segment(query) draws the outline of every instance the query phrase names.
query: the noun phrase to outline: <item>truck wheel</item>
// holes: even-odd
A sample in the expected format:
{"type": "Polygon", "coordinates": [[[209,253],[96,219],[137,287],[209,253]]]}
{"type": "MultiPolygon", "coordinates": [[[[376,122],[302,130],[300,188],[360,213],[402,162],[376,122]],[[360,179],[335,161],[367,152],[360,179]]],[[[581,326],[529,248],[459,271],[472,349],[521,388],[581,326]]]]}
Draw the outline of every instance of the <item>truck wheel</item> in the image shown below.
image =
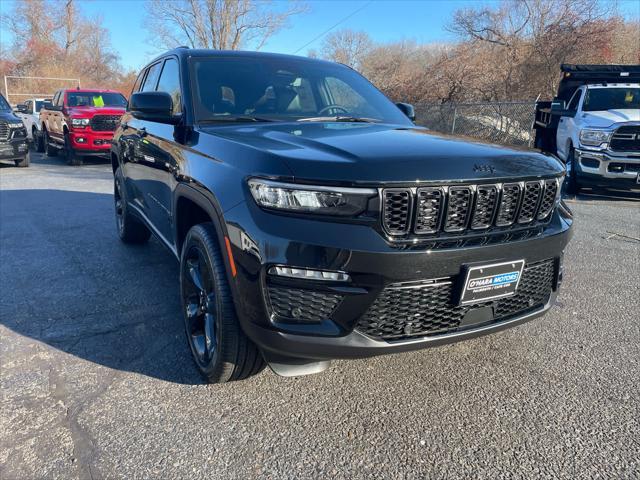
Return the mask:
{"type": "Polygon", "coordinates": [[[147,227],[137,218],[130,213],[126,200],[126,192],[124,188],[124,181],[119,167],[114,174],[114,201],[116,225],[119,237],[124,243],[133,244],[141,244],[147,242],[150,237],[151,233],[147,227]]]}
{"type": "Polygon", "coordinates": [[[34,126],[32,130],[32,134],[33,142],[36,152],[40,153],[44,152],[44,146],[43,135],[39,133],[36,127],[34,126]]]}
{"type": "Polygon", "coordinates": [[[44,138],[43,140],[46,156],[51,157],[56,156],[58,152],[58,149],[54,147],[50,144],[50,138],[47,130],[44,130],[43,134],[44,138]]]}
{"type": "Polygon", "coordinates": [[[67,132],[64,136],[65,147],[64,149],[67,162],[68,165],[73,166],[79,166],[83,164],[82,159],[75,151],[72,147],[70,138],[67,132]]]}
{"type": "Polygon", "coordinates": [[[180,273],[181,293],[186,333],[195,363],[203,376],[211,383],[223,383],[247,378],[260,372],[265,366],[264,360],[256,345],[245,335],[238,322],[225,270],[224,258],[218,245],[216,231],[211,222],[193,226],[187,234],[182,250],[180,273]]]}
{"type": "Polygon", "coordinates": [[[29,167],[30,163],[30,154],[28,151],[22,159],[15,160],[15,165],[18,167],[29,167]]]}
{"type": "Polygon", "coordinates": [[[573,147],[571,147],[568,155],[567,162],[567,166],[570,166],[570,169],[567,175],[567,185],[566,189],[568,194],[576,195],[580,193],[580,188],[577,177],[576,166],[575,151],[573,147]]]}

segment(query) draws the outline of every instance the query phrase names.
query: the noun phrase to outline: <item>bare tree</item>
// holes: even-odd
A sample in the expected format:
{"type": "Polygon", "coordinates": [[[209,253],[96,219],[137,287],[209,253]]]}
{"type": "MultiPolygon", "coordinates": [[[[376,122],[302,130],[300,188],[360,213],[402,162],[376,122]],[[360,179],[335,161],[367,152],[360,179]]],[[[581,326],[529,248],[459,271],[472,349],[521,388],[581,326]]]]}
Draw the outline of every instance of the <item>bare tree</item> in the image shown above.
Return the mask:
{"type": "Polygon", "coordinates": [[[289,18],[306,10],[306,6],[297,1],[287,3],[285,8],[275,8],[270,0],[148,0],[149,18],[147,24],[153,45],[168,48],[185,45],[195,48],[204,48],[226,50],[237,50],[243,48],[252,48],[259,50],[276,33],[286,26],[289,18]]]}
{"type": "Polygon", "coordinates": [[[321,57],[344,64],[359,70],[363,59],[369,54],[374,45],[369,35],[365,32],[346,29],[342,29],[329,34],[323,41],[321,49],[321,57]]]}

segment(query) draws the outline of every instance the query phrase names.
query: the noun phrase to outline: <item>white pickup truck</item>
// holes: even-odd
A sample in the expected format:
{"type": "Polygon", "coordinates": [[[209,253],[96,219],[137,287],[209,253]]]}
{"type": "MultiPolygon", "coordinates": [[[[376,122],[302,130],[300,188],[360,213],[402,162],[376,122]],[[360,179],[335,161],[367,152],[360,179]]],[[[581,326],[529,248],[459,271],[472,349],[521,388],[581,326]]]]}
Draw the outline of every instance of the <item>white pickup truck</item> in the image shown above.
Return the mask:
{"type": "Polygon", "coordinates": [[[50,99],[40,98],[31,98],[22,103],[17,105],[17,110],[16,115],[21,118],[27,131],[28,138],[33,144],[38,152],[44,152],[44,146],[39,117],[39,113],[41,109],[46,103],[51,101],[50,99]]]}
{"type": "Polygon", "coordinates": [[[538,106],[535,129],[537,129],[536,145],[555,154],[568,165],[567,186],[570,193],[578,193],[581,187],[600,187],[640,191],[640,66],[628,66],[562,65],[564,75],[559,90],[559,94],[545,111],[538,106]]]}

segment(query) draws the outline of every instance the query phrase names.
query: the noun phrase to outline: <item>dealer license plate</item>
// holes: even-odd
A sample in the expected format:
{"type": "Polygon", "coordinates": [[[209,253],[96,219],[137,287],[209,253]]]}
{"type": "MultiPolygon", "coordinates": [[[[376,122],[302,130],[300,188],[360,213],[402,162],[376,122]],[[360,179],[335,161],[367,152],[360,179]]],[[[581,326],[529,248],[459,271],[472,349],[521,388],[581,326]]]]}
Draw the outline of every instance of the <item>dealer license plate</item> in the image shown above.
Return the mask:
{"type": "Polygon", "coordinates": [[[479,303],[509,296],[515,294],[522,275],[524,264],[524,260],[517,260],[517,261],[498,263],[479,266],[469,267],[466,273],[465,280],[460,300],[460,305],[479,303]]]}

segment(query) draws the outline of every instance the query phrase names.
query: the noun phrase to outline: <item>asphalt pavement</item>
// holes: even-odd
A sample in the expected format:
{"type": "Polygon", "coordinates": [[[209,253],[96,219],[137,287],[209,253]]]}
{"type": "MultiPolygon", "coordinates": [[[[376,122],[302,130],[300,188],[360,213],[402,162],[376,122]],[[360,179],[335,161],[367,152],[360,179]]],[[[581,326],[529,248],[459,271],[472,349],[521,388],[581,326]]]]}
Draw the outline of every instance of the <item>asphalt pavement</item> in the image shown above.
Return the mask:
{"type": "Polygon", "coordinates": [[[0,166],[0,479],[200,478],[233,479],[260,478],[640,478],[640,202],[625,196],[584,195],[567,201],[575,214],[575,236],[566,253],[565,278],[557,306],[545,317],[498,334],[423,351],[352,361],[337,361],[323,374],[296,378],[279,378],[268,369],[250,380],[222,385],[204,385],[191,359],[182,325],[176,260],[155,240],[144,246],[126,246],[116,238],[110,165],[94,161],[81,167],[69,167],[60,159],[34,155],[30,169],[0,166]]]}

